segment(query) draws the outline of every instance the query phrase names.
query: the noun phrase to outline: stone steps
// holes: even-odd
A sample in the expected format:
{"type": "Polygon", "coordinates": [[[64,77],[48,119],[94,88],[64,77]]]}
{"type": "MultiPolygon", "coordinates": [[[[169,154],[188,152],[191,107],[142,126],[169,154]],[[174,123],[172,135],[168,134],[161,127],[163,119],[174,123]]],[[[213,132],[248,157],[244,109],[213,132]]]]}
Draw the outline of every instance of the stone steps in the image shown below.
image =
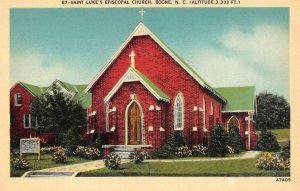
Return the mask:
{"type": "Polygon", "coordinates": [[[136,148],[125,146],[119,146],[121,147],[116,147],[114,148],[114,152],[122,159],[129,159],[129,156],[132,151],[133,153],[136,148]]]}

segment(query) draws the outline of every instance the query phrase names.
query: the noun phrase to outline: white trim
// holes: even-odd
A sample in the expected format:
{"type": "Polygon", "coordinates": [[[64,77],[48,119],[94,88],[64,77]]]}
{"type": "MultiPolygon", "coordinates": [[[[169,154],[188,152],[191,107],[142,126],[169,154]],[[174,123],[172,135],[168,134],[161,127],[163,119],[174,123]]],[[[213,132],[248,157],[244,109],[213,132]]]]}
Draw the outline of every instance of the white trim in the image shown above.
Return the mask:
{"type": "Polygon", "coordinates": [[[149,126],[148,129],[148,131],[153,131],[153,126],[149,126]]]}
{"type": "Polygon", "coordinates": [[[89,114],[89,117],[96,115],[96,111],[93,111],[93,112],[89,114]]]}
{"type": "Polygon", "coordinates": [[[106,121],[105,125],[106,127],[106,132],[109,132],[109,103],[105,103],[106,111],[105,117],[106,121]]]}
{"type": "Polygon", "coordinates": [[[126,83],[126,79],[128,75],[134,75],[137,79],[137,81],[140,81],[146,88],[149,91],[159,100],[161,100],[169,102],[169,100],[161,97],[141,78],[139,76],[134,70],[134,69],[130,67],[121,78],[112,89],[106,96],[104,99],[104,102],[107,103],[111,98],[118,90],[125,81],[126,83]]]}
{"type": "Polygon", "coordinates": [[[134,30],[120,47],[111,58],[108,62],[92,80],[86,88],[84,92],[88,92],[103,74],[115,60],[120,54],[131,40],[132,38],[136,36],[140,36],[149,35],[155,42],[159,44],[162,49],[166,52],[183,68],[203,87],[210,91],[215,95],[225,102],[226,102],[226,99],[225,99],[217,93],[211,88],[203,81],[194,74],[172,51],[163,43],[161,41],[154,33],[152,33],[141,21],[134,30]]]}
{"type": "Polygon", "coordinates": [[[174,118],[174,130],[176,131],[185,129],[184,128],[184,124],[185,120],[184,121],[185,114],[184,116],[185,111],[184,102],[184,97],[182,93],[180,91],[176,96],[174,100],[173,112],[174,118]],[[181,119],[182,127],[178,128],[177,127],[177,101],[178,97],[182,105],[182,110],[181,119]]]}
{"type": "Polygon", "coordinates": [[[230,111],[223,111],[220,113],[228,113],[241,112],[252,112],[255,110],[232,110],[230,111]]]}
{"type": "Polygon", "coordinates": [[[214,109],[213,102],[211,100],[210,107],[210,115],[213,115],[214,113],[214,109]]]}
{"type": "Polygon", "coordinates": [[[197,106],[194,106],[193,109],[193,111],[197,111],[197,106]]]}
{"type": "Polygon", "coordinates": [[[31,125],[31,114],[24,114],[23,119],[23,125],[24,129],[28,129],[32,128],[31,125]],[[30,116],[29,117],[29,126],[25,126],[26,123],[25,122],[26,115],[30,116]]]}
{"type": "Polygon", "coordinates": [[[23,101],[23,97],[22,93],[15,93],[14,96],[14,106],[18,106],[16,107],[22,106],[23,101]],[[17,101],[17,95],[21,95],[21,104],[18,104],[17,101]]]}
{"type": "Polygon", "coordinates": [[[155,108],[158,112],[159,111],[162,109],[158,106],[155,106],[155,108]]]}
{"type": "MultiPolygon", "coordinates": [[[[251,147],[251,137],[250,124],[250,120],[248,120],[248,133],[249,131],[248,136],[248,144],[249,148],[248,148],[250,151],[251,147]]],[[[250,119],[250,112],[248,112],[248,117],[249,115],[248,119],[250,119]]]]}
{"type": "Polygon", "coordinates": [[[229,131],[229,126],[228,125],[230,121],[234,118],[238,121],[238,127],[240,131],[240,122],[236,116],[234,115],[230,117],[227,122],[226,126],[226,130],[229,131]]]}
{"type": "Polygon", "coordinates": [[[141,135],[142,143],[140,144],[145,144],[146,140],[145,142],[144,128],[143,119],[144,117],[142,108],[140,104],[137,100],[131,100],[129,104],[127,106],[125,112],[125,145],[128,145],[128,110],[131,105],[135,102],[138,106],[140,110],[141,120],[141,135]]]}
{"type": "Polygon", "coordinates": [[[198,128],[197,127],[193,127],[192,130],[193,131],[198,131],[198,128]]]}
{"type": "Polygon", "coordinates": [[[149,110],[152,110],[150,111],[154,110],[154,105],[150,105],[149,108],[149,110]]]}
{"type": "Polygon", "coordinates": [[[36,95],[35,95],[27,88],[22,84],[23,83],[19,81],[15,83],[10,89],[11,92],[19,83],[26,91],[27,91],[34,97],[36,97],[36,95]]]}
{"type": "Polygon", "coordinates": [[[162,127],[161,127],[158,129],[162,132],[164,132],[166,130],[162,127]]]}

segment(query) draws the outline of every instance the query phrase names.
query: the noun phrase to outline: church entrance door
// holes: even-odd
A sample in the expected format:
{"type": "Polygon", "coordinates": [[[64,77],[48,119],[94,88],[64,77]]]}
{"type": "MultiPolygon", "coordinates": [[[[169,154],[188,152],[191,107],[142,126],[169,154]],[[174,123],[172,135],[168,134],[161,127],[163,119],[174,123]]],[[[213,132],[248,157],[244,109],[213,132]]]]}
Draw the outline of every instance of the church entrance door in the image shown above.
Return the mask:
{"type": "Polygon", "coordinates": [[[136,145],[141,144],[142,139],[141,138],[141,112],[137,104],[138,103],[133,102],[130,106],[128,110],[128,121],[128,144],[132,145],[136,145]]]}

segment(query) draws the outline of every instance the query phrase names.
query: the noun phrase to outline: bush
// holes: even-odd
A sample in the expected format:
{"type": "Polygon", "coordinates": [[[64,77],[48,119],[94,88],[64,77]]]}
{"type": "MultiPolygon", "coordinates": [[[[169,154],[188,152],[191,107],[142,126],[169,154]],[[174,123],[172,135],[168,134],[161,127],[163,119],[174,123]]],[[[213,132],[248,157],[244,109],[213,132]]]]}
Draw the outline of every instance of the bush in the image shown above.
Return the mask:
{"type": "Polygon", "coordinates": [[[105,143],[104,136],[99,134],[100,135],[97,135],[94,141],[93,146],[94,147],[98,149],[100,151],[102,151],[102,147],[104,144],[105,143]]]}
{"type": "Polygon", "coordinates": [[[283,170],[290,169],[290,161],[289,159],[285,159],[276,157],[273,153],[267,152],[265,153],[263,153],[262,156],[257,159],[256,164],[257,168],[267,170],[283,170]]]}
{"type": "Polygon", "coordinates": [[[240,135],[240,133],[238,127],[234,126],[229,126],[228,141],[228,145],[233,148],[234,153],[240,153],[240,151],[241,151],[243,147],[242,145],[242,141],[240,135]]]}
{"type": "Polygon", "coordinates": [[[276,152],[280,150],[280,146],[279,145],[276,137],[272,132],[267,130],[268,129],[263,129],[260,134],[259,139],[255,147],[255,150],[263,151],[276,152]]]}
{"type": "Polygon", "coordinates": [[[208,152],[208,148],[200,144],[193,146],[192,149],[192,156],[197,157],[202,157],[207,156],[208,152]]]}
{"type": "Polygon", "coordinates": [[[129,156],[129,159],[135,163],[138,164],[143,162],[144,160],[144,156],[142,152],[138,151],[133,151],[135,152],[131,152],[129,156]]]}
{"type": "Polygon", "coordinates": [[[187,147],[189,146],[181,146],[176,150],[178,151],[174,154],[178,157],[181,158],[188,157],[192,156],[192,151],[187,147]]]}
{"type": "Polygon", "coordinates": [[[150,159],[152,158],[152,157],[150,153],[145,151],[142,152],[142,153],[144,157],[144,159],[147,159],[145,160],[150,159]]]}
{"type": "Polygon", "coordinates": [[[282,148],[282,152],[280,153],[280,157],[284,159],[290,159],[290,141],[286,144],[288,145],[286,145],[282,148]]]}
{"type": "Polygon", "coordinates": [[[212,135],[209,144],[208,151],[208,155],[212,157],[223,157],[227,155],[228,150],[226,146],[228,145],[228,135],[224,128],[219,125],[221,124],[217,124],[217,126],[213,128],[212,133],[212,135]]]}
{"type": "Polygon", "coordinates": [[[74,155],[74,151],[75,151],[78,145],[82,145],[83,141],[82,138],[76,130],[72,128],[70,128],[67,132],[59,135],[59,145],[66,149],[65,150],[65,151],[67,155],[72,156],[74,155]]]}
{"type": "Polygon", "coordinates": [[[53,153],[52,157],[52,161],[54,161],[56,163],[65,163],[67,159],[64,149],[62,149],[61,147],[59,148],[53,153]]]}
{"type": "Polygon", "coordinates": [[[226,146],[227,150],[227,155],[226,156],[230,157],[234,156],[234,150],[231,146],[228,145],[226,146]]]}
{"type": "Polygon", "coordinates": [[[41,148],[41,153],[46,154],[52,154],[56,151],[60,149],[64,149],[62,147],[52,146],[48,146],[50,147],[45,147],[41,148]]]}
{"type": "Polygon", "coordinates": [[[153,158],[168,159],[176,158],[176,156],[173,148],[167,144],[165,145],[159,149],[154,151],[152,156],[153,158]]]}
{"type": "Polygon", "coordinates": [[[74,152],[74,155],[87,159],[92,160],[99,159],[101,155],[101,151],[100,153],[99,149],[92,147],[78,146],[74,152]]]}
{"type": "Polygon", "coordinates": [[[118,169],[121,162],[121,159],[120,158],[116,153],[112,152],[111,153],[105,156],[104,159],[105,166],[109,168],[110,169],[115,170],[113,169],[118,169]]]}
{"type": "Polygon", "coordinates": [[[15,158],[17,159],[13,159],[12,162],[12,167],[17,170],[25,170],[29,168],[29,164],[28,160],[20,158],[15,158]]]}

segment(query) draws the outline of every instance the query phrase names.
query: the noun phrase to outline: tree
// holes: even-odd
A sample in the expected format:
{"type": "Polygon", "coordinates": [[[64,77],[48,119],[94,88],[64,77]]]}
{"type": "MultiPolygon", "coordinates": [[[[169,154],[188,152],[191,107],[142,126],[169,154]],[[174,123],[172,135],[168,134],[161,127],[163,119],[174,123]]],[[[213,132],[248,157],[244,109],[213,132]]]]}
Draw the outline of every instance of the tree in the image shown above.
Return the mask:
{"type": "Polygon", "coordinates": [[[57,134],[62,134],[67,132],[71,127],[75,132],[78,127],[83,125],[86,119],[86,112],[82,107],[80,103],[75,102],[70,96],[66,95],[60,91],[60,87],[53,85],[51,89],[50,93],[45,93],[38,97],[34,100],[31,106],[31,111],[32,115],[37,116],[38,121],[38,125],[37,130],[43,132],[51,132],[57,134]]]}
{"type": "Polygon", "coordinates": [[[238,127],[230,125],[229,128],[228,145],[232,147],[234,151],[234,153],[241,153],[239,152],[243,149],[242,142],[239,131],[238,127]]]}
{"type": "Polygon", "coordinates": [[[256,115],[257,128],[260,129],[266,128],[270,129],[281,127],[287,127],[289,126],[290,116],[290,108],[289,104],[284,97],[265,92],[258,94],[257,99],[257,117],[256,115]]]}
{"type": "Polygon", "coordinates": [[[213,128],[211,137],[208,148],[208,155],[214,157],[222,157],[226,155],[228,151],[227,147],[226,147],[228,144],[228,135],[224,128],[219,124],[217,124],[217,126],[213,128]]]}
{"type": "Polygon", "coordinates": [[[282,153],[281,151],[280,157],[286,159],[290,159],[290,141],[288,141],[288,142],[282,149],[282,153]]]}
{"type": "Polygon", "coordinates": [[[272,132],[267,130],[268,129],[263,129],[260,134],[259,139],[255,147],[255,150],[263,151],[276,152],[280,150],[280,146],[279,145],[276,137],[272,132]]]}

